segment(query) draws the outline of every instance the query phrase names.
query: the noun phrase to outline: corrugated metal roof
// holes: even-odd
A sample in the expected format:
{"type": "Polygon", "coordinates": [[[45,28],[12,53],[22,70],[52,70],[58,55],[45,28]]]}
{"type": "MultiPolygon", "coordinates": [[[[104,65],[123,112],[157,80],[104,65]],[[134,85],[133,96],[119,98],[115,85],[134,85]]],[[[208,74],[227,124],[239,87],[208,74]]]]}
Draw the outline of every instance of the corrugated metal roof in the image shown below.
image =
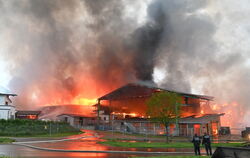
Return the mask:
{"type": "Polygon", "coordinates": [[[181,118],[179,121],[179,123],[193,123],[202,124],[209,123],[209,122],[214,120],[219,117],[224,115],[224,113],[220,113],[222,114],[206,114],[202,115],[198,116],[200,115],[195,115],[187,117],[181,118]]]}
{"type": "Polygon", "coordinates": [[[139,83],[130,83],[113,91],[97,99],[102,100],[117,100],[133,98],[138,98],[149,97],[155,92],[164,91],[177,93],[181,95],[186,97],[190,97],[202,99],[207,100],[211,100],[214,98],[210,96],[192,94],[188,93],[180,92],[175,91],[161,88],[153,87],[150,86],[145,84],[139,83]]]}

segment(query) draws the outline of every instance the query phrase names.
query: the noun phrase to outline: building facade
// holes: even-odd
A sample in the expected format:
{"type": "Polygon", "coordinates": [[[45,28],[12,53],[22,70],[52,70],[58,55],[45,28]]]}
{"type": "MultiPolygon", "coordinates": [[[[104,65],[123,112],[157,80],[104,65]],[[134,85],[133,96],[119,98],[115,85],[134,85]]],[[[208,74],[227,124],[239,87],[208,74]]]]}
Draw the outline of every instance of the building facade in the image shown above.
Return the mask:
{"type": "Polygon", "coordinates": [[[38,120],[39,118],[39,114],[40,116],[41,111],[17,111],[16,114],[15,113],[17,119],[23,119],[34,120],[38,120]]]}
{"type": "Polygon", "coordinates": [[[76,128],[93,129],[94,129],[94,126],[96,122],[96,118],[94,117],[90,117],[82,115],[70,114],[61,114],[57,116],[57,120],[61,121],[62,122],[66,122],[70,124],[72,126],[76,128]]]}
{"type": "Polygon", "coordinates": [[[0,119],[6,119],[4,120],[11,119],[15,119],[15,108],[12,104],[12,102],[10,98],[12,96],[17,96],[17,95],[12,93],[5,89],[1,87],[0,88],[0,119]]]}
{"type": "Polygon", "coordinates": [[[151,134],[162,134],[167,132],[171,135],[176,135],[189,136],[195,134],[201,135],[206,132],[212,135],[217,135],[220,128],[220,116],[225,114],[217,114],[211,113],[211,109],[208,103],[214,98],[210,96],[190,94],[189,93],[177,92],[169,90],[136,83],[132,83],[126,85],[111,92],[103,96],[98,99],[97,111],[97,115],[101,123],[104,123],[100,126],[111,126],[110,128],[106,127],[107,128],[101,127],[104,129],[112,129],[123,130],[135,133],[145,133],[146,131],[151,134]],[[155,93],[164,91],[176,93],[180,95],[182,99],[181,112],[181,117],[178,122],[170,125],[168,131],[166,131],[164,126],[158,123],[150,121],[146,113],[147,109],[146,101],[155,93]],[[102,113],[109,114],[108,124],[107,119],[103,120],[102,113]]]}

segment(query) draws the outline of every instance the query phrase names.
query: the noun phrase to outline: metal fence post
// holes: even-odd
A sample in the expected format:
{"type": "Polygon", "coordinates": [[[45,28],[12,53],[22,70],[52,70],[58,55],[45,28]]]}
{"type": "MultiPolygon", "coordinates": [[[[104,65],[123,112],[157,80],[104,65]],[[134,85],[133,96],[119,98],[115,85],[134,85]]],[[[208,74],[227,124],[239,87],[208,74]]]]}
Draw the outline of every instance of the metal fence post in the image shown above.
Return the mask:
{"type": "Polygon", "coordinates": [[[51,121],[50,123],[50,137],[51,135],[51,121]]]}

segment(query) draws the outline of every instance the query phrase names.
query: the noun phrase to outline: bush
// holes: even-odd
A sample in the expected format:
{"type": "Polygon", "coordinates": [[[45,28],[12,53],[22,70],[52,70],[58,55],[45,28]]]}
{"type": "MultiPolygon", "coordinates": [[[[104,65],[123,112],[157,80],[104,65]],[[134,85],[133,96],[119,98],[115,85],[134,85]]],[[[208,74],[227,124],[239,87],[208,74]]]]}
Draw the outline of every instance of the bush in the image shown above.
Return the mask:
{"type": "Polygon", "coordinates": [[[28,136],[43,135],[50,134],[63,133],[76,132],[80,130],[76,129],[68,124],[63,122],[46,121],[34,120],[23,120],[19,119],[11,120],[2,120],[4,119],[0,120],[0,136],[28,136]]]}

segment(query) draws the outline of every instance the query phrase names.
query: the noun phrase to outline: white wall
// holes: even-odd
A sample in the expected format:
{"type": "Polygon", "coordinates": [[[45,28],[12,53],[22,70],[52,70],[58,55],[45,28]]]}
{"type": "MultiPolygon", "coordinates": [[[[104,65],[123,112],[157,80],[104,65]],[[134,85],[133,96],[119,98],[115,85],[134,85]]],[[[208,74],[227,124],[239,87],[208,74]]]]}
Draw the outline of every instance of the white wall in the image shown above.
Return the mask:
{"type": "Polygon", "coordinates": [[[5,96],[4,95],[0,95],[0,105],[5,105],[5,96]]]}
{"type": "Polygon", "coordinates": [[[9,97],[6,95],[0,95],[0,105],[6,105],[6,101],[8,104],[9,105],[11,105],[11,101],[9,97]]]}
{"type": "Polygon", "coordinates": [[[2,105],[0,105],[0,119],[7,119],[5,120],[10,119],[14,119],[15,117],[15,108],[12,106],[6,105],[8,106],[2,105]]]}
{"type": "Polygon", "coordinates": [[[11,106],[10,103],[11,105],[11,100],[9,99],[7,95],[0,95],[0,119],[14,119],[15,117],[15,107],[11,106]],[[6,101],[9,104],[7,105],[6,106],[6,101]]]}
{"type": "Polygon", "coordinates": [[[59,120],[64,122],[65,120],[66,117],[67,119],[67,123],[68,123],[72,126],[74,126],[74,118],[70,116],[66,115],[60,115],[62,116],[58,116],[59,120]]]}
{"type": "Polygon", "coordinates": [[[8,110],[4,110],[0,109],[0,119],[3,119],[7,120],[8,118],[8,113],[9,111],[8,110]]]}

